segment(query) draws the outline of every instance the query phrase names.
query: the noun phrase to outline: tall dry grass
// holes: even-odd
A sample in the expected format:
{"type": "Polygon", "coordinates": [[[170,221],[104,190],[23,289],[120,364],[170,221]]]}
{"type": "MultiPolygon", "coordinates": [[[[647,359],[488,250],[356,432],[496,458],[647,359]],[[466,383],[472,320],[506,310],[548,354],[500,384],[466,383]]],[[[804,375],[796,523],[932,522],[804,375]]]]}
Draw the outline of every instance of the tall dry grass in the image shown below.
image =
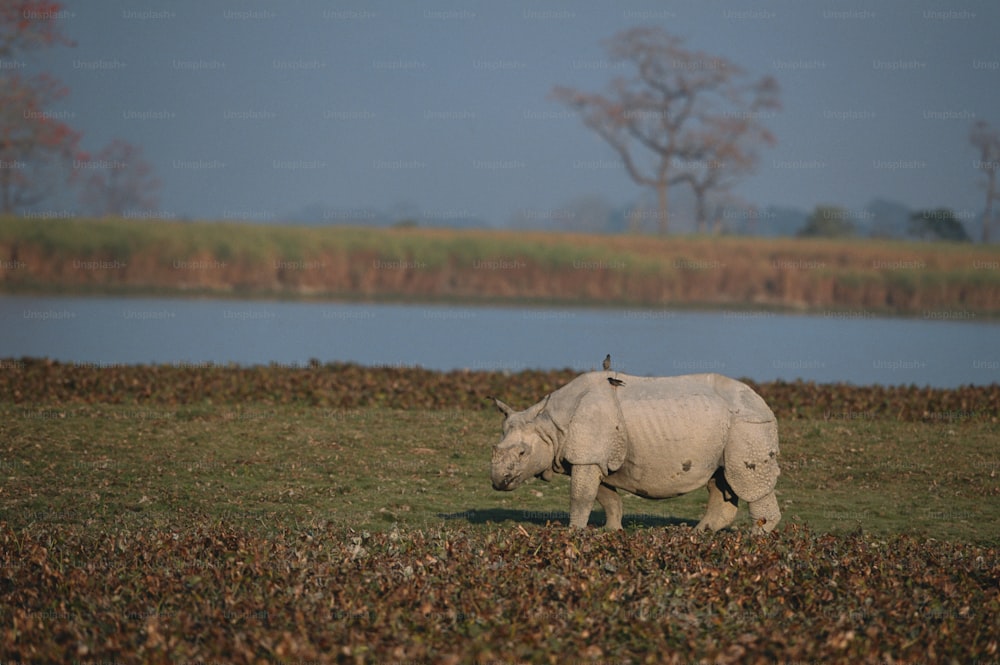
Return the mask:
{"type": "Polygon", "coordinates": [[[0,220],[0,288],[7,291],[35,290],[237,294],[297,297],[487,300],[642,306],[707,306],[845,310],[955,318],[993,315],[1000,311],[1000,252],[989,246],[950,243],[782,238],[604,236],[513,231],[417,229],[380,229],[345,226],[313,228],[254,224],[133,220],[32,220],[9,218],[0,220]]]}

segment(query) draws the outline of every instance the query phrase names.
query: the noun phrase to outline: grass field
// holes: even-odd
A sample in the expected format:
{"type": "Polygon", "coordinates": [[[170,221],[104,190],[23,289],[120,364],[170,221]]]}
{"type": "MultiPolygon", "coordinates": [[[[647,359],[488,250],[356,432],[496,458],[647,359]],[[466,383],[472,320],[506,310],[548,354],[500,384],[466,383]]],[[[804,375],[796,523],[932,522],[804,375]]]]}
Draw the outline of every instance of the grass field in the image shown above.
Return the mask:
{"type": "Polygon", "coordinates": [[[41,220],[0,217],[0,291],[13,292],[204,294],[251,297],[454,300],[460,301],[747,308],[853,312],[861,315],[892,314],[964,320],[1000,315],[1000,262],[993,247],[973,244],[783,238],[610,236],[512,231],[459,231],[436,229],[380,229],[338,226],[304,228],[261,224],[126,220],[41,220]]]}
{"type": "Polygon", "coordinates": [[[488,481],[489,448],[499,437],[499,415],[491,410],[350,408],[226,400],[179,403],[2,402],[0,415],[0,660],[6,662],[699,662],[997,662],[1000,612],[1000,475],[996,421],[899,422],[890,418],[788,419],[781,423],[780,528],[767,538],[749,537],[745,506],[733,531],[697,536],[690,527],[704,509],[705,492],[661,502],[625,498],[625,533],[571,532],[567,524],[568,478],[532,482],[512,493],[495,493],[488,481]]]}
{"type": "MultiPolygon", "coordinates": [[[[492,491],[488,475],[489,448],[498,438],[499,416],[492,411],[359,409],[350,410],[250,404],[242,406],[164,408],[157,406],[3,407],[2,419],[4,486],[0,501],[7,524],[15,528],[59,526],[107,530],[126,525],[176,528],[190,522],[379,530],[394,525],[403,528],[437,528],[451,524],[567,522],[568,478],[557,477],[552,483],[534,482],[511,494],[492,491]]],[[[990,544],[1000,544],[1000,460],[996,452],[996,424],[970,423],[947,424],[794,420],[781,424],[782,476],[779,496],[786,521],[841,534],[859,529],[882,536],[899,533],[990,544]]],[[[668,502],[626,497],[626,519],[639,527],[693,522],[700,518],[707,495],[697,492],[668,502]]],[[[598,506],[591,521],[602,523],[598,506]]]]}

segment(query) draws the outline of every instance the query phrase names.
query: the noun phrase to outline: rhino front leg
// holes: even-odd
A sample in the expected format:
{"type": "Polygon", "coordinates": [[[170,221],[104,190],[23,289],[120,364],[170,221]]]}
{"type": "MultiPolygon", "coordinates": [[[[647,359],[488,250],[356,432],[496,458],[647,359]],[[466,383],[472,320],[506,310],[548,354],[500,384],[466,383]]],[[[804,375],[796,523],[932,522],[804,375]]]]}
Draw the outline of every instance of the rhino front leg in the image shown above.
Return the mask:
{"type": "Polygon", "coordinates": [[[606,523],[605,528],[612,530],[618,530],[622,529],[623,506],[622,499],[615,488],[609,486],[602,483],[598,489],[597,496],[597,500],[604,509],[606,516],[606,523]]]}
{"type": "Polygon", "coordinates": [[[600,468],[596,465],[572,466],[570,490],[570,526],[576,528],[586,528],[592,507],[601,487],[602,474],[600,468]]]}
{"type": "Polygon", "coordinates": [[[706,530],[717,531],[729,527],[735,519],[738,511],[738,498],[726,480],[724,474],[724,469],[720,467],[709,480],[707,486],[709,497],[706,513],[700,522],[694,527],[699,531],[706,530]]]}
{"type": "Polygon", "coordinates": [[[781,519],[781,515],[775,493],[771,492],[764,497],[756,501],[749,503],[749,509],[754,531],[758,533],[769,533],[777,526],[781,519]]]}

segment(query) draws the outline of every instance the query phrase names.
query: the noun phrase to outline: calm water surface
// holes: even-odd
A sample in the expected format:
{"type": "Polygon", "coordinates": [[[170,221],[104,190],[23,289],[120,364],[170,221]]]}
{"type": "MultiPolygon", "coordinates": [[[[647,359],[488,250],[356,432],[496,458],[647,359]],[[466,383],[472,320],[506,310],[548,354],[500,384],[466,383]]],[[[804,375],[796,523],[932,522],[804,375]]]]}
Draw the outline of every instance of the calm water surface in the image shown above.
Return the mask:
{"type": "Polygon", "coordinates": [[[617,370],[652,376],[710,371],[762,381],[778,379],[865,384],[911,384],[947,387],[1000,382],[1000,323],[809,316],[748,312],[688,312],[637,310],[348,304],[175,299],[79,298],[0,296],[0,357],[47,357],[70,363],[215,363],[304,365],[311,359],[388,366],[420,366],[432,369],[480,369],[517,371],[528,368],[597,369],[605,353],[611,352],[617,370]]]}

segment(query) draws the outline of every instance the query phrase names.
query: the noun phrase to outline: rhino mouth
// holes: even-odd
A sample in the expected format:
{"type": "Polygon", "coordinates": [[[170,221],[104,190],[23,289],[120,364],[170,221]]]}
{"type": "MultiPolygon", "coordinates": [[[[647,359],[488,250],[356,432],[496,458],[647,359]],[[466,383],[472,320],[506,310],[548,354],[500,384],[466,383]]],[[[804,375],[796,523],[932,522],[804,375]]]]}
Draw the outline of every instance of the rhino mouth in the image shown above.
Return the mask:
{"type": "Polygon", "coordinates": [[[504,479],[499,481],[494,480],[492,484],[494,490],[501,491],[511,491],[517,487],[520,483],[515,479],[504,479]]]}
{"type": "Polygon", "coordinates": [[[546,468],[539,472],[530,476],[526,476],[524,471],[512,473],[498,477],[494,476],[492,479],[492,486],[494,490],[501,491],[511,491],[517,488],[522,484],[530,477],[538,478],[546,482],[552,481],[553,472],[551,468],[546,468]]]}
{"type": "Polygon", "coordinates": [[[509,475],[498,478],[494,477],[492,480],[493,489],[499,491],[511,491],[517,488],[522,482],[522,478],[518,473],[513,475],[509,475]]]}

